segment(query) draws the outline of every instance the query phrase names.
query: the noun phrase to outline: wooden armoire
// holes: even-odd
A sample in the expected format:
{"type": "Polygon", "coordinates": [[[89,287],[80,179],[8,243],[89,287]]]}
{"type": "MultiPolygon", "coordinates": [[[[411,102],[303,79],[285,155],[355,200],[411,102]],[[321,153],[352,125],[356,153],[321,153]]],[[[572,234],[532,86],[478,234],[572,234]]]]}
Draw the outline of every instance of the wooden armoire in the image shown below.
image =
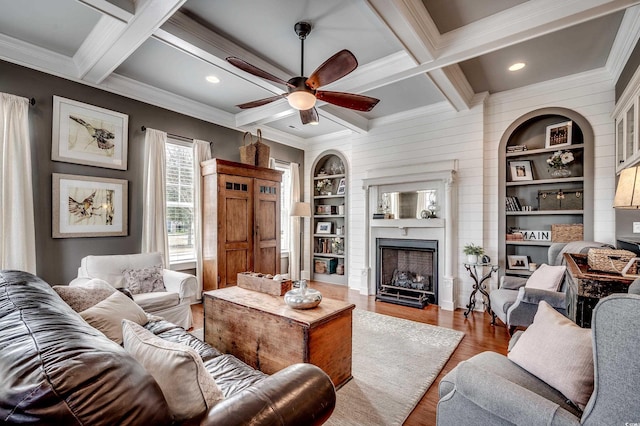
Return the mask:
{"type": "Polygon", "coordinates": [[[236,285],[238,272],[252,271],[274,275],[280,273],[280,197],[282,172],[271,169],[252,166],[219,159],[212,159],[202,163],[203,188],[203,287],[205,291],[236,285]]]}

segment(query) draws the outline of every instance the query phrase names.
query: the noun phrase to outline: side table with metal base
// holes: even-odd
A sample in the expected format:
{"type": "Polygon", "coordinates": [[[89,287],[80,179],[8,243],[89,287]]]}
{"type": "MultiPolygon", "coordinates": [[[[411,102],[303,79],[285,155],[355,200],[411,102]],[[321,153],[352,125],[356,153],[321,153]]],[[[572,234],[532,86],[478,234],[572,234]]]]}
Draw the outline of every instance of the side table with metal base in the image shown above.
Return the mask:
{"type": "Polygon", "coordinates": [[[499,267],[500,266],[488,263],[478,264],[474,264],[464,263],[464,266],[474,281],[473,290],[470,296],[466,312],[464,313],[465,319],[475,307],[476,300],[475,296],[478,291],[486,298],[486,302],[482,302],[486,305],[486,309],[491,313],[490,299],[484,283],[492,274],[494,272],[498,271],[499,267]],[[489,271],[480,278],[478,274],[478,268],[490,267],[489,271]]]}

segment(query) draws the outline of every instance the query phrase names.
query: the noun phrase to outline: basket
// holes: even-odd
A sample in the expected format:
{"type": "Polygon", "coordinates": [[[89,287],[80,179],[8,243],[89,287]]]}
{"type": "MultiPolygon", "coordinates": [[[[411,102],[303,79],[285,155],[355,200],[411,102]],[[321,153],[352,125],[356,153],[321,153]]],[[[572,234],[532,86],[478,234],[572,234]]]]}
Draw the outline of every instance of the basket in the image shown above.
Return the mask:
{"type": "Polygon", "coordinates": [[[262,142],[262,137],[260,128],[257,131],[257,140],[254,145],[256,149],[256,153],[255,166],[267,168],[269,167],[270,147],[262,142]]]}
{"type": "MultiPolygon", "coordinates": [[[[629,262],[632,258],[636,257],[634,253],[626,250],[620,250],[601,248],[593,248],[588,250],[587,261],[590,269],[597,271],[621,274],[623,269],[629,262]]],[[[637,272],[635,262],[627,272],[629,274],[634,274],[637,272]]]]}
{"type": "Polygon", "coordinates": [[[584,228],[583,224],[551,224],[552,238],[552,242],[566,242],[579,241],[583,240],[584,228]]]}
{"type": "Polygon", "coordinates": [[[239,147],[240,153],[240,163],[255,166],[256,164],[256,145],[252,143],[252,136],[250,132],[245,132],[243,138],[243,146],[239,147]],[[246,144],[247,136],[249,140],[249,144],[246,144]]]}

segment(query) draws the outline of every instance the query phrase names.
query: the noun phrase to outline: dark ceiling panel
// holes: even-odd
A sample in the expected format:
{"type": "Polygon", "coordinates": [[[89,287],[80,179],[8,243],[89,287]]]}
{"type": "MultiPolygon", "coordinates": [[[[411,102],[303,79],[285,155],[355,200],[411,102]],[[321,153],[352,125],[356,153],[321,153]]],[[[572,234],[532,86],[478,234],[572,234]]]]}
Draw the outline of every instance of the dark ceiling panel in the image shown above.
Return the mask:
{"type": "Polygon", "coordinates": [[[495,93],[599,68],[605,65],[624,12],[619,12],[567,28],[558,32],[527,41],[460,63],[461,68],[476,93],[485,92],[495,93]],[[526,68],[516,72],[510,72],[506,69],[515,62],[526,62],[526,68]]]}
{"type": "Polygon", "coordinates": [[[428,11],[441,34],[461,27],[481,19],[526,2],[527,0],[422,0],[424,5],[428,11]]]}

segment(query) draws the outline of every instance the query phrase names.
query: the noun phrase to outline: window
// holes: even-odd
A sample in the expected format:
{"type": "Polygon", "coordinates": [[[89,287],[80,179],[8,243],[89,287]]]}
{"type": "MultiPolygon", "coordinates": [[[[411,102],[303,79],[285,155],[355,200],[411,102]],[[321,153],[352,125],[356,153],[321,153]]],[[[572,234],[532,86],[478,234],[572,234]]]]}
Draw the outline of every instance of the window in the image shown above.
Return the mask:
{"type": "Polygon", "coordinates": [[[166,209],[169,252],[169,259],[172,266],[178,263],[195,262],[196,258],[194,234],[194,206],[193,155],[192,148],[175,140],[169,139],[166,144],[166,209]]]}
{"type": "Polygon", "coordinates": [[[291,183],[290,168],[288,163],[280,162],[276,162],[275,169],[283,172],[281,184],[281,252],[289,252],[290,246],[290,218],[291,196],[291,183]]]}

